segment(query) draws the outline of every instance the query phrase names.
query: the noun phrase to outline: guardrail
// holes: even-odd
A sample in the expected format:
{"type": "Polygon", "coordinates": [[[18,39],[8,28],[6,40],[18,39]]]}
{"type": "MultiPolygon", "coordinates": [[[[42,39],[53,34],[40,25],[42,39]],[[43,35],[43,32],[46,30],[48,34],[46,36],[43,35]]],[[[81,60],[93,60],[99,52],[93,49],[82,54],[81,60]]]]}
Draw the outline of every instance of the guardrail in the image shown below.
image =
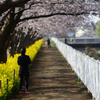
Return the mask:
{"type": "Polygon", "coordinates": [[[100,44],[100,38],[91,38],[87,37],[89,38],[58,38],[59,40],[60,41],[67,44],[100,44]]]}
{"type": "Polygon", "coordinates": [[[97,59],[96,61],[95,59],[88,56],[83,53],[76,50],[70,46],[67,45],[60,41],[56,38],[52,38],[53,41],[55,42],[58,49],[62,54],[68,62],[77,75],[81,80],[87,88],[91,94],[92,94],[93,98],[98,98],[95,100],[100,100],[100,63],[97,59]]]}
{"type": "Polygon", "coordinates": [[[100,44],[100,38],[66,38],[66,43],[69,44],[100,44]]]}

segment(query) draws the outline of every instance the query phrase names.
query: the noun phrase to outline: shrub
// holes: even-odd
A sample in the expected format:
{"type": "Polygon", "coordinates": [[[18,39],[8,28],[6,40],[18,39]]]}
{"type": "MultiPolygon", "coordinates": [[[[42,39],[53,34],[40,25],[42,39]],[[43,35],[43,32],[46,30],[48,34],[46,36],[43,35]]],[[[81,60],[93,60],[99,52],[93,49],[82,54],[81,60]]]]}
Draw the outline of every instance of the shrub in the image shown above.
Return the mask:
{"type": "MultiPolygon", "coordinates": [[[[1,82],[0,95],[1,100],[7,99],[5,97],[10,94],[12,93],[12,88],[17,88],[18,89],[19,78],[18,73],[19,75],[19,65],[17,63],[18,56],[19,56],[21,55],[16,53],[14,56],[15,57],[9,57],[7,58],[7,62],[5,63],[1,63],[0,66],[0,80],[1,82]],[[13,73],[15,69],[15,79],[13,79],[13,73]],[[7,79],[8,81],[8,85],[7,84],[7,79]],[[8,87],[7,89],[7,85],[8,87]]],[[[26,55],[29,55],[32,62],[33,62],[34,59],[37,53],[41,47],[42,43],[43,43],[43,39],[36,41],[35,43],[27,48],[26,49],[26,55]]]]}

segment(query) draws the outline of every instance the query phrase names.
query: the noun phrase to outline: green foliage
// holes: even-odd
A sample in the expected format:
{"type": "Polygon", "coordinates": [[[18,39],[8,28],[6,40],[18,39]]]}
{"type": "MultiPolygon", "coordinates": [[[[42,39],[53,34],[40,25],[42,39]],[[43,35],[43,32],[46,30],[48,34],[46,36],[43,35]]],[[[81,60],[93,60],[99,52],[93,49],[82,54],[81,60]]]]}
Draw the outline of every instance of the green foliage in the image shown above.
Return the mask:
{"type": "Polygon", "coordinates": [[[86,94],[88,94],[88,92],[86,91],[83,92],[86,94]]]}
{"type": "Polygon", "coordinates": [[[50,46],[55,46],[56,45],[52,40],[50,44],[52,45],[50,46]]]}
{"type": "Polygon", "coordinates": [[[96,28],[96,33],[99,37],[100,35],[100,21],[98,21],[96,28]]]}
{"type": "Polygon", "coordinates": [[[76,82],[78,86],[81,86],[82,83],[80,79],[77,79],[76,82]]]}

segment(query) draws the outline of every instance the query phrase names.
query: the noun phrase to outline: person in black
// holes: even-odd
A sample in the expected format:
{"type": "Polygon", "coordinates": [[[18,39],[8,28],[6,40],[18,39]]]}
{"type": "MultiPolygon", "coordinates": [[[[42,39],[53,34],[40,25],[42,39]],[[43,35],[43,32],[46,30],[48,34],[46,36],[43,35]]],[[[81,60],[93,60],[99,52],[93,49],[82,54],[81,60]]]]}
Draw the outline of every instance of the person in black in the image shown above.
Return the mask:
{"type": "Polygon", "coordinates": [[[50,39],[48,38],[47,40],[48,48],[51,47],[50,44],[50,39]]]}
{"type": "Polygon", "coordinates": [[[25,76],[25,81],[26,91],[25,92],[26,94],[29,93],[28,89],[28,85],[29,73],[29,69],[28,65],[31,64],[31,61],[29,56],[27,55],[25,55],[26,50],[27,49],[23,48],[21,50],[21,56],[18,57],[18,65],[20,65],[19,74],[20,79],[19,88],[20,91],[19,92],[20,94],[23,93],[22,88],[23,79],[25,76]]]}

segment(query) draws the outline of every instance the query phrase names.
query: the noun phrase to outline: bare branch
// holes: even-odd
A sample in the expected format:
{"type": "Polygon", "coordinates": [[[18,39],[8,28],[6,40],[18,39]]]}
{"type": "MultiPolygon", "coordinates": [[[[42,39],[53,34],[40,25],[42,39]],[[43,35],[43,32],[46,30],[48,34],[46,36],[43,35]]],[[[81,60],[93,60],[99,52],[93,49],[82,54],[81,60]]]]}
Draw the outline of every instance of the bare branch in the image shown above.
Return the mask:
{"type": "Polygon", "coordinates": [[[0,15],[4,12],[13,7],[17,7],[22,4],[25,3],[26,3],[31,0],[8,0],[6,1],[5,1],[1,3],[0,4],[0,15]]]}
{"type": "Polygon", "coordinates": [[[51,17],[57,15],[68,15],[77,16],[85,14],[90,14],[87,12],[82,12],[78,13],[56,13],[47,15],[43,15],[31,17],[27,17],[19,20],[18,22],[19,22],[32,19],[43,18],[51,17]]]}

